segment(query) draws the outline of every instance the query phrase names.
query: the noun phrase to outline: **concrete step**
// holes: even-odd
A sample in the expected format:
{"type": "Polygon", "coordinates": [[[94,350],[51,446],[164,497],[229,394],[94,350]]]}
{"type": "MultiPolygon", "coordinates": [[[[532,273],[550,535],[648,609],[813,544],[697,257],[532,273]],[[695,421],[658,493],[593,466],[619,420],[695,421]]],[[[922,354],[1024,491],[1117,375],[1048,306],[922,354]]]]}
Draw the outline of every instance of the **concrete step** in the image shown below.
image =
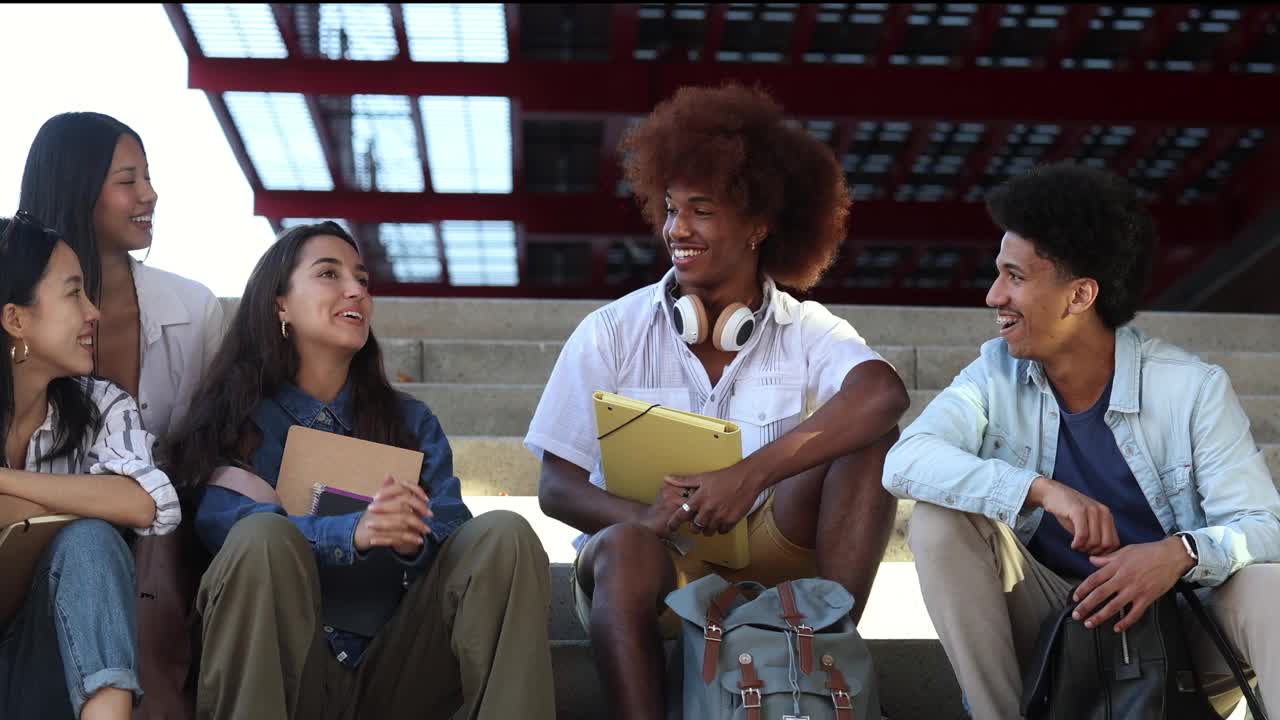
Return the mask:
{"type": "MultiPolygon", "coordinates": [[[[388,377],[401,382],[484,384],[495,383],[541,385],[547,381],[563,344],[559,341],[505,340],[426,340],[391,338],[381,340],[388,377]]],[[[876,348],[898,371],[909,389],[935,390],[947,387],[961,370],[974,360],[978,350],[977,346],[952,347],[940,346],[906,346],[891,345],[876,348]]],[[[1222,366],[1228,373],[1237,393],[1244,395],[1280,395],[1280,352],[1208,351],[1200,353],[1202,360],[1222,366]]]]}
{"type": "MultiPolygon", "coordinates": [[[[536,496],[540,468],[536,457],[524,448],[522,437],[492,437],[454,436],[450,438],[453,451],[455,474],[462,480],[464,496],[489,495],[536,496]]],[[[1280,444],[1265,444],[1262,449],[1274,480],[1280,483],[1280,444]]]]}
{"type": "MultiPolygon", "coordinates": [[[[394,338],[536,340],[564,341],[587,313],[605,304],[605,300],[555,300],[428,298],[377,298],[374,327],[380,337],[394,338]]],[[[850,321],[873,346],[943,346],[976,347],[996,333],[992,310],[981,308],[956,308],[830,305],[834,313],[850,321]]],[[[1151,334],[1192,350],[1280,351],[1280,315],[1267,315],[1157,312],[1140,314],[1134,323],[1151,334]]],[[[229,316],[239,300],[223,299],[229,316]]]]}
{"type": "MultiPolygon", "coordinates": [[[[451,436],[474,435],[521,436],[525,434],[544,387],[540,385],[471,384],[451,383],[401,383],[399,388],[425,402],[440,419],[446,433],[451,436]]],[[[1240,399],[1251,420],[1254,439],[1259,443],[1280,443],[1280,395],[1245,395],[1240,399]]],[[[935,390],[911,390],[911,406],[900,425],[904,428],[911,423],[937,394],[935,390]]]]}

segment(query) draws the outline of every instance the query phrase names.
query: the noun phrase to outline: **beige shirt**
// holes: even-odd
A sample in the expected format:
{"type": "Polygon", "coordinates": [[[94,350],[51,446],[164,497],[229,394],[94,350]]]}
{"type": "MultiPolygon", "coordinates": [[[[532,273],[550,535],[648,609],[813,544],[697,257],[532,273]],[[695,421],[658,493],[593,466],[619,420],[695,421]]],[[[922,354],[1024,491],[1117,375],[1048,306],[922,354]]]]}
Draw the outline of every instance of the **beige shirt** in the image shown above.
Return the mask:
{"type": "Polygon", "coordinates": [[[144,429],[161,440],[184,419],[191,405],[192,398],[221,341],[224,321],[223,311],[217,299],[209,289],[195,281],[133,261],[132,268],[140,312],[141,366],[138,403],[144,429]]]}

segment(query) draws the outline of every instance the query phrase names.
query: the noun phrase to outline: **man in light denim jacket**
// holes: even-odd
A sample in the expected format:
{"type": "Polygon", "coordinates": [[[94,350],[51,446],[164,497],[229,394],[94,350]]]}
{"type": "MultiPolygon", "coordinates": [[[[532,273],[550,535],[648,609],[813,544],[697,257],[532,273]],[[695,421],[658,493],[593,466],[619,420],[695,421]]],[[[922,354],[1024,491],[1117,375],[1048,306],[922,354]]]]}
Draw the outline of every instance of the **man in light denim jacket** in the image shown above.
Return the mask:
{"type": "MultiPolygon", "coordinates": [[[[1136,192],[1120,178],[1100,170],[1063,164],[1040,167],[997,188],[987,198],[988,210],[1004,234],[996,262],[999,273],[986,298],[1001,331],[909,427],[887,457],[883,482],[898,497],[917,499],[910,527],[910,539],[926,605],[975,718],[1019,718],[1022,670],[1044,619],[1071,600],[1081,602],[1076,617],[1094,627],[1131,606],[1115,628],[1125,630],[1180,578],[1211,589],[1205,599],[1241,656],[1254,666],[1265,698],[1280,698],[1280,565],[1280,508],[1280,498],[1250,432],[1249,422],[1223,369],[1125,325],[1133,318],[1148,279],[1155,240],[1153,223],[1136,192]]],[[[1199,667],[1211,676],[1227,672],[1207,638],[1192,631],[1191,643],[1199,667]]]]}

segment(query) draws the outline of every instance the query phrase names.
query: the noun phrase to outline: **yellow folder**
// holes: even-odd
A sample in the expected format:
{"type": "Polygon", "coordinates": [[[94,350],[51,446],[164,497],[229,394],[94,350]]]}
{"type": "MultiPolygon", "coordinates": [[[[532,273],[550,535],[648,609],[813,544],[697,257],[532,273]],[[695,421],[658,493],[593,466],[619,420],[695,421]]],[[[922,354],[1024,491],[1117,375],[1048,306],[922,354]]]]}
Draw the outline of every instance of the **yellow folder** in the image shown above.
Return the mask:
{"type": "MultiPolygon", "coordinates": [[[[647,504],[655,500],[667,475],[694,475],[728,467],[742,460],[741,435],[738,426],[728,421],[669,408],[599,390],[594,396],[606,490],[613,494],[647,504]]],[[[741,569],[749,563],[747,523],[744,517],[729,533],[707,537],[692,532],[687,522],[678,532],[684,537],[676,542],[682,547],[692,547],[689,556],[732,569],[741,569]]]]}

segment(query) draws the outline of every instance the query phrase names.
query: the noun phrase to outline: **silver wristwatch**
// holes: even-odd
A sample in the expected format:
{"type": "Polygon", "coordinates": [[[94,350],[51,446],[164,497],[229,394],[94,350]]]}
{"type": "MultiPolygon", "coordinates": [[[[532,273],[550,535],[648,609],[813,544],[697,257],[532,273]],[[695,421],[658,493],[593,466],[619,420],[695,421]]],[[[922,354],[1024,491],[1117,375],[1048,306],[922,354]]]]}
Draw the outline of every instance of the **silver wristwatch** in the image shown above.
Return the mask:
{"type": "Polygon", "coordinates": [[[1175,533],[1181,540],[1185,550],[1190,557],[1198,564],[1199,560],[1194,536],[1184,532],[1175,533]]]}

